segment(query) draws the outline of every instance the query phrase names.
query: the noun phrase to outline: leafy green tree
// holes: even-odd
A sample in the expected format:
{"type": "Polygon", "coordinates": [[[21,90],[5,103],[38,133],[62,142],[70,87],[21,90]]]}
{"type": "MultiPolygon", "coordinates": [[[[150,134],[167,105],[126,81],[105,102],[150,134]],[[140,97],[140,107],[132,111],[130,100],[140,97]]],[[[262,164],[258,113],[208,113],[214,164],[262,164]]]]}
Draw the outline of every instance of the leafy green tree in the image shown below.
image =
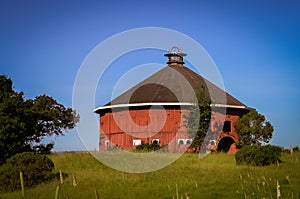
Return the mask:
{"type": "Polygon", "coordinates": [[[263,143],[268,143],[272,137],[272,136],[274,129],[270,122],[266,121],[265,117],[261,114],[260,114],[255,110],[251,110],[250,112],[244,115],[234,123],[234,127],[235,127],[239,135],[239,140],[237,144],[239,147],[246,146],[257,144],[260,145],[263,143]]]}
{"type": "Polygon", "coordinates": [[[44,138],[53,135],[62,135],[64,130],[73,129],[79,120],[79,116],[75,111],[70,108],[66,108],[51,97],[44,95],[38,96],[34,99],[24,100],[23,92],[15,92],[12,85],[12,80],[5,75],[0,75],[0,164],[4,162],[8,158],[18,153],[34,151],[40,153],[49,153],[53,147],[54,143],[43,144],[44,138]]]}
{"type": "Polygon", "coordinates": [[[211,101],[209,97],[205,94],[205,88],[203,88],[197,93],[196,94],[195,105],[191,111],[186,115],[185,116],[186,121],[186,125],[188,129],[188,134],[193,140],[190,146],[190,148],[199,148],[204,140],[205,137],[209,129],[211,116],[211,101]]]}

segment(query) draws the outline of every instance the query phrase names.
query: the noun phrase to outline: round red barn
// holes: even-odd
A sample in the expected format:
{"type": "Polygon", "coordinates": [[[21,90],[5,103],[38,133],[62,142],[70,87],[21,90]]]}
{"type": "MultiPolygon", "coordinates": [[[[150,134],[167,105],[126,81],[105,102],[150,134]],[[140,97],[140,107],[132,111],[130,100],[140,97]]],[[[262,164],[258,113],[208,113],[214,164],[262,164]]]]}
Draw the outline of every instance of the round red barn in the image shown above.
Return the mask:
{"type": "MultiPolygon", "coordinates": [[[[168,58],[167,66],[136,85],[106,104],[95,109],[94,112],[100,114],[100,139],[99,146],[100,150],[106,150],[111,147],[116,146],[126,150],[131,150],[142,143],[151,143],[156,140],[160,146],[167,145],[169,151],[177,151],[186,150],[192,140],[188,135],[184,116],[188,114],[191,109],[194,105],[193,98],[200,88],[205,88],[205,95],[210,96],[211,98],[213,109],[211,118],[214,118],[213,122],[220,121],[221,133],[210,141],[210,149],[232,153],[236,152],[235,144],[238,140],[238,135],[233,125],[235,121],[250,110],[247,106],[200,75],[191,70],[184,65],[183,57],[187,55],[178,47],[172,47],[166,55],[168,58]],[[223,95],[225,99],[221,99],[223,95]],[[213,92],[214,97],[211,97],[213,92]]],[[[213,129],[215,124],[211,124],[213,129]]]]}

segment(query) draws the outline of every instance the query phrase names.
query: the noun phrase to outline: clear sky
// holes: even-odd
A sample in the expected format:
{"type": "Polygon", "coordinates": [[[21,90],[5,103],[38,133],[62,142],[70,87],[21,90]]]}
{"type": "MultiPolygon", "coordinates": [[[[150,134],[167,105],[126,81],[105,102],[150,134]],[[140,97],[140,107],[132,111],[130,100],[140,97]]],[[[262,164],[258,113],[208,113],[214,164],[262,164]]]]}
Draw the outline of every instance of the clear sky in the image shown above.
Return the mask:
{"type": "MultiPolygon", "coordinates": [[[[222,76],[226,90],[248,106],[256,108],[259,112],[265,115],[276,129],[271,143],[287,147],[291,144],[300,146],[300,131],[298,126],[300,105],[300,4],[298,0],[276,1],[178,1],[164,1],[160,0],[144,1],[68,1],[28,0],[24,1],[12,0],[0,0],[0,73],[6,74],[13,79],[14,87],[16,91],[24,91],[26,98],[33,98],[38,95],[47,94],[66,106],[72,106],[72,94],[74,81],[79,68],[87,55],[101,42],[113,35],[133,28],[150,27],[160,27],[175,30],[187,35],[195,40],[203,46],[216,64],[222,76]]],[[[137,64],[152,62],[165,64],[166,60],[161,51],[144,51],[133,55],[128,55],[126,62],[120,62],[120,67],[133,67],[137,64]]],[[[84,150],[76,131],[72,130],[63,137],[56,137],[55,151],[73,150],[84,150]]],[[[113,84],[117,77],[122,76],[122,71],[116,67],[111,70],[111,79],[99,82],[99,87],[108,87],[113,84]]],[[[97,93],[95,101],[97,105],[102,105],[111,100],[106,92],[97,93]]]]}

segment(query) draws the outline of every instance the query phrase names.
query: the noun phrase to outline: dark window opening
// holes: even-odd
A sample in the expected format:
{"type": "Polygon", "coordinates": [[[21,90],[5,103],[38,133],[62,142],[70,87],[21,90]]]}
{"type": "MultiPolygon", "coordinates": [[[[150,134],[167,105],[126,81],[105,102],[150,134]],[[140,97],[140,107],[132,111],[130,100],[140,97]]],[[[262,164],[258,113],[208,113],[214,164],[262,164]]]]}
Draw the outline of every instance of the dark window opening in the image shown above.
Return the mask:
{"type": "Polygon", "coordinates": [[[225,121],[224,124],[223,128],[223,132],[231,132],[231,122],[229,121],[225,121]]]}

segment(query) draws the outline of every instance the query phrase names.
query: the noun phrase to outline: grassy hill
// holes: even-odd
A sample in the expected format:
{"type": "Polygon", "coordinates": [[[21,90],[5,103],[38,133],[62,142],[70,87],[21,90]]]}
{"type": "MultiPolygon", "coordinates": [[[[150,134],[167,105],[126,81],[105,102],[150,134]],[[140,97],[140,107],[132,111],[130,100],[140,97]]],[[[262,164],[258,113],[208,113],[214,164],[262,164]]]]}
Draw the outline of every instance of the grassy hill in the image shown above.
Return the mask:
{"type": "MultiPolygon", "coordinates": [[[[88,153],[66,153],[57,155],[49,155],[55,164],[55,172],[61,170],[69,176],[64,179],[64,183],[60,185],[59,179],[53,181],[49,183],[36,186],[25,190],[26,198],[35,199],[42,199],[55,198],[56,187],[59,185],[59,198],[79,199],[86,198],[152,198],[185,198],[188,192],[190,199],[197,198],[213,199],[220,198],[272,198],[276,199],[276,184],[278,180],[280,187],[283,198],[300,198],[300,161],[300,154],[296,153],[297,159],[289,154],[284,153],[282,157],[283,162],[278,165],[263,167],[236,166],[234,156],[220,153],[212,154],[200,159],[198,154],[185,154],[179,159],[172,164],[160,170],[154,172],[139,174],[133,174],[121,172],[110,168],[100,163],[88,153]],[[73,173],[75,173],[77,185],[73,187],[73,173]]],[[[0,199],[22,198],[21,192],[14,192],[0,195],[0,199]]]]}

